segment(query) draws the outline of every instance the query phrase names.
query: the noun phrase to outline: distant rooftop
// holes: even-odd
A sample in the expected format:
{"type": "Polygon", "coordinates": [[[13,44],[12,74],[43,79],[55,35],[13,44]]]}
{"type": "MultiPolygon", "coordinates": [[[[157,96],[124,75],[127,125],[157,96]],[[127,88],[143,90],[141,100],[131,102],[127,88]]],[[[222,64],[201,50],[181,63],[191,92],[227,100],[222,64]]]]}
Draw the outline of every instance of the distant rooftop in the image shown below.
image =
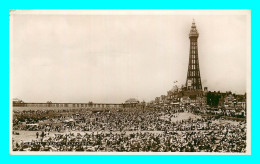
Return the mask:
{"type": "Polygon", "coordinates": [[[139,100],[138,100],[134,98],[129,98],[129,99],[124,102],[127,103],[139,103],[139,100]]]}

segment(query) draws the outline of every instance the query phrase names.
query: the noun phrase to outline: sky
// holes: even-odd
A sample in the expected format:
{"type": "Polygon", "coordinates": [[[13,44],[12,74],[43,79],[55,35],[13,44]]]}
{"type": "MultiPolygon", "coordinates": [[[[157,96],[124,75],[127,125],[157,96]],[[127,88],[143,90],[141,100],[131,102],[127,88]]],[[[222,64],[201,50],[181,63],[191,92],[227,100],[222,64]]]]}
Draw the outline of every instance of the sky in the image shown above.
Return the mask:
{"type": "Polygon", "coordinates": [[[11,60],[10,60],[12,97],[21,99],[26,102],[80,102],[121,103],[130,98],[148,101],[152,100],[156,97],[165,94],[175,85],[174,81],[178,81],[178,85],[184,84],[187,76],[189,52],[189,32],[194,18],[199,33],[198,44],[200,71],[203,86],[212,91],[230,91],[242,94],[246,92],[247,74],[247,53],[249,48],[247,43],[248,35],[247,16],[241,14],[237,15],[191,14],[162,14],[158,13],[153,15],[141,14],[126,14],[120,15],[98,14],[94,15],[84,14],[67,15],[43,14],[11,14],[12,19],[10,40],[11,44],[11,60]]]}

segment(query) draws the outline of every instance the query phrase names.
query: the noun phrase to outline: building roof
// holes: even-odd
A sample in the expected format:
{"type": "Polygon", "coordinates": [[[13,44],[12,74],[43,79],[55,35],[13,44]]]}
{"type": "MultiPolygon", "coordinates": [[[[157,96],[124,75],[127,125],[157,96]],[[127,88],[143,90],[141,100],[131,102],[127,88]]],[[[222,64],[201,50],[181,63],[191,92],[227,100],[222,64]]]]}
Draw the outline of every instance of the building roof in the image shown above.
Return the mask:
{"type": "Polygon", "coordinates": [[[13,102],[18,103],[24,102],[23,101],[17,98],[13,98],[13,102]]]}
{"type": "Polygon", "coordinates": [[[138,100],[134,98],[129,98],[129,99],[124,102],[127,103],[139,103],[139,100],[138,100]]]}
{"type": "Polygon", "coordinates": [[[177,92],[178,90],[178,88],[176,84],[175,87],[174,85],[170,91],[173,92],[177,92]]]}

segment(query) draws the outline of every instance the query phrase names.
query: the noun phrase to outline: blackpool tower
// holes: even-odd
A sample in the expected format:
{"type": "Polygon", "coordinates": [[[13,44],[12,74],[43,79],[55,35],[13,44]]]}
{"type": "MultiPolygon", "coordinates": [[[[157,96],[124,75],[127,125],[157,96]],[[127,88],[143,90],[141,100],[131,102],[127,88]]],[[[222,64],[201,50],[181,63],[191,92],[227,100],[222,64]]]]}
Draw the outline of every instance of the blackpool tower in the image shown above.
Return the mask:
{"type": "Polygon", "coordinates": [[[193,20],[191,28],[189,35],[190,41],[190,45],[189,60],[187,76],[186,83],[187,90],[201,91],[202,89],[201,79],[200,74],[199,64],[198,51],[198,41],[199,34],[196,28],[195,21],[193,20]]]}

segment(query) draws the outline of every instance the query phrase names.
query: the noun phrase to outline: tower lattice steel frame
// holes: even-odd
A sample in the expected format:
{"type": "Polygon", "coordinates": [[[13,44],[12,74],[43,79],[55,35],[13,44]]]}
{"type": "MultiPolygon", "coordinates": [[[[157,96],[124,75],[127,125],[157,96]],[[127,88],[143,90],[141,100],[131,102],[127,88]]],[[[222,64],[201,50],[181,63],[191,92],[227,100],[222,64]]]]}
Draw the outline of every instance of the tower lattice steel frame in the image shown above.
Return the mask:
{"type": "Polygon", "coordinates": [[[199,65],[198,50],[198,41],[199,34],[196,28],[195,21],[193,20],[189,36],[190,40],[190,47],[189,60],[187,76],[186,83],[187,90],[202,90],[202,85],[201,81],[199,65]]]}

